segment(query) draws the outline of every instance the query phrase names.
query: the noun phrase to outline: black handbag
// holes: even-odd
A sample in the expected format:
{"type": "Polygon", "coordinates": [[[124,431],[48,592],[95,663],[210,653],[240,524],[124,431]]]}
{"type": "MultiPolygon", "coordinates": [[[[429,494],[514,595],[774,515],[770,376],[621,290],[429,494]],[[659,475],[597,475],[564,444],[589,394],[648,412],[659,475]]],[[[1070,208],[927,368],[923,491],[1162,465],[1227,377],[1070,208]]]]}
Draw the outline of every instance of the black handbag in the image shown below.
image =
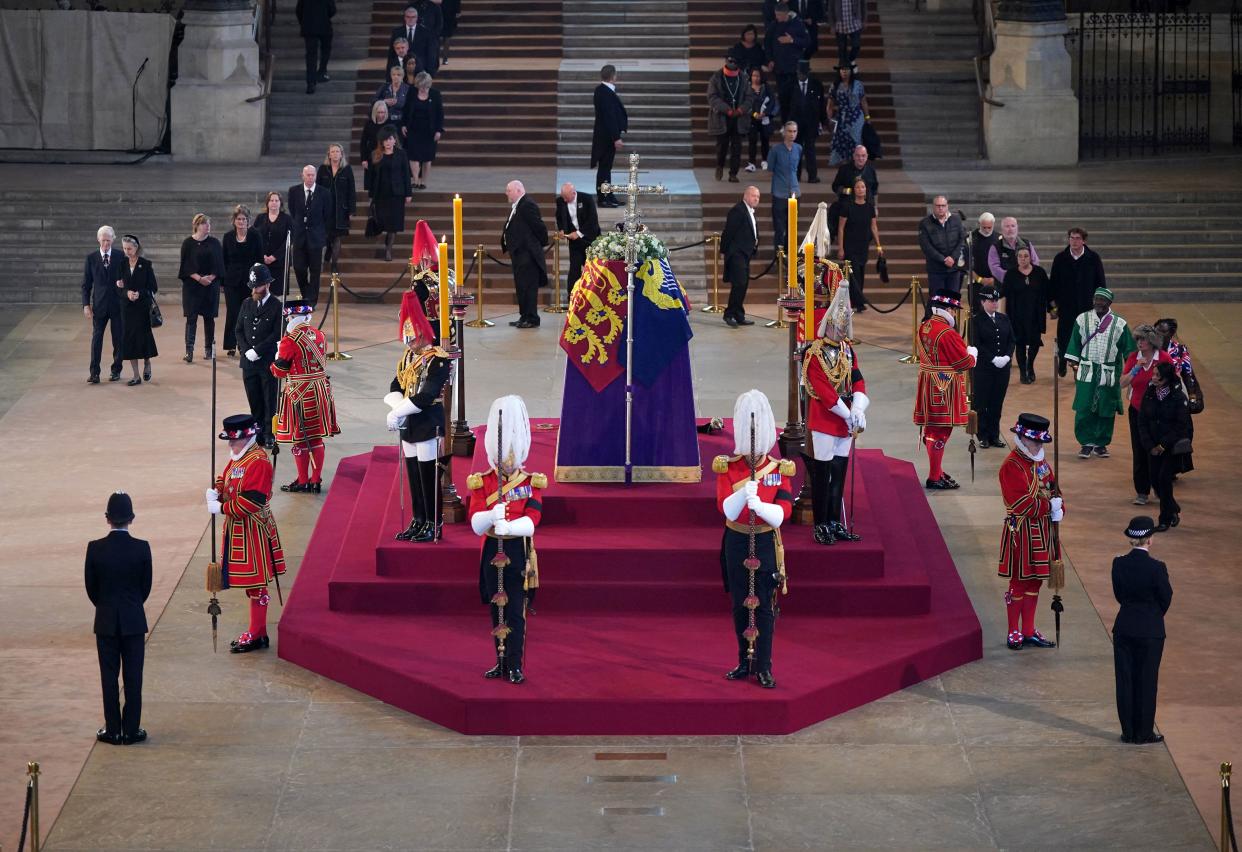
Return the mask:
{"type": "Polygon", "coordinates": [[[164,322],[160,308],[155,298],[154,294],[150,294],[150,306],[149,310],[150,318],[150,324],[151,328],[160,328],[164,322]]]}
{"type": "Polygon", "coordinates": [[[1170,450],[1171,455],[1181,455],[1190,454],[1192,451],[1192,442],[1190,438],[1184,438],[1177,441],[1170,450]]]}
{"type": "Polygon", "coordinates": [[[376,217],[375,204],[373,199],[368,206],[368,216],[365,227],[365,235],[368,239],[374,237],[382,233],[382,229],[376,217]]]}
{"type": "Polygon", "coordinates": [[[889,283],[890,279],[888,269],[886,257],[881,254],[876,261],[876,269],[882,283],[889,283]]]}
{"type": "Polygon", "coordinates": [[[1189,375],[1185,382],[1187,394],[1189,412],[1192,416],[1201,413],[1204,409],[1205,403],[1202,388],[1198,381],[1189,375]]]}
{"type": "Polygon", "coordinates": [[[861,135],[861,142],[867,150],[869,159],[874,160],[882,159],[883,155],[883,148],[879,135],[870,121],[865,121],[862,128],[861,135]]]}

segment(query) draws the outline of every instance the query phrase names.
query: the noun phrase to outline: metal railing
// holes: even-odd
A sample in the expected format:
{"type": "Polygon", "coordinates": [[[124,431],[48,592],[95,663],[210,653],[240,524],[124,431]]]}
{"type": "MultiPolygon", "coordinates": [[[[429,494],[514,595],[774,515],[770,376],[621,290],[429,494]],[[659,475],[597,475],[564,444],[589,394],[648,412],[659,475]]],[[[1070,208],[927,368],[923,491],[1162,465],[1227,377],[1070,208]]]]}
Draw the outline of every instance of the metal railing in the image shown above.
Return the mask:
{"type": "Polygon", "coordinates": [[[990,85],[987,63],[995,49],[995,21],[992,0],[973,0],[973,12],[976,23],[977,35],[977,49],[972,61],[976,84],[977,100],[978,132],[977,145],[979,159],[988,159],[988,154],[985,127],[985,105],[1000,108],[1005,104],[992,98],[989,93],[990,85]]]}

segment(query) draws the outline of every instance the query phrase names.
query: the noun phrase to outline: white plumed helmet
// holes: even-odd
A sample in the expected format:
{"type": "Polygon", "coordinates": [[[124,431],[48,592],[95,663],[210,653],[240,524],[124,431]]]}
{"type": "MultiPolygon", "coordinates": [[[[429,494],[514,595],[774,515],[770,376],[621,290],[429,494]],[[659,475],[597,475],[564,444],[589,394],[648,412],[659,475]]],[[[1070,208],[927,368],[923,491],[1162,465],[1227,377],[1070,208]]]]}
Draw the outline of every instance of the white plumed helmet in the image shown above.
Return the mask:
{"type": "Polygon", "coordinates": [[[751,452],[750,427],[752,414],[754,415],[755,435],[754,449],[757,456],[768,453],[777,442],[777,433],[774,415],[769,401],[765,394],[753,388],[739,396],[735,404],[733,419],[733,426],[735,442],[735,455],[749,456],[751,452]]]}
{"type": "Polygon", "coordinates": [[[527,410],[523,399],[515,394],[494,399],[489,412],[484,440],[487,457],[491,466],[498,469],[502,466],[498,458],[497,435],[503,430],[501,443],[504,453],[504,467],[515,469],[523,467],[527,459],[531,443],[531,434],[527,410]],[[501,424],[500,430],[496,427],[499,420],[501,424]]]}

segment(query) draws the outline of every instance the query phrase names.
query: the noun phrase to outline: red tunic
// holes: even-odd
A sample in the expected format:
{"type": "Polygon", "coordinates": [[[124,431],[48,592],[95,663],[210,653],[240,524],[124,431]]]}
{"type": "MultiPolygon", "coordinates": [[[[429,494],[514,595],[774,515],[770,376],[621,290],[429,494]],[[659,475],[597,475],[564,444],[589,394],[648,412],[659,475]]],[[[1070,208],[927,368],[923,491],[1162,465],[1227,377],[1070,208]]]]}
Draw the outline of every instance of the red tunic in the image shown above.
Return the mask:
{"type": "Polygon", "coordinates": [[[845,397],[847,407],[853,394],[866,392],[865,382],[858,364],[858,353],[848,341],[838,343],[824,339],[818,339],[807,349],[803,359],[802,380],[808,394],[808,425],[810,430],[838,437],[850,435],[848,424],[831,409],[841,397],[845,397]]]}
{"type": "Polygon", "coordinates": [[[1002,532],[998,572],[1000,576],[1022,580],[1043,579],[1049,577],[1051,561],[1060,558],[1059,542],[1054,542],[1051,518],[1051,500],[1055,486],[1052,468],[1046,460],[1036,462],[1014,449],[1002,464],[999,473],[1001,491],[1007,512],[1002,532]]]}
{"type": "Polygon", "coordinates": [[[340,433],[336,415],[330,380],[326,373],[325,338],[319,330],[307,322],[283,337],[279,344],[276,359],[270,367],[271,372],[278,378],[288,377],[281,395],[276,416],[275,438],[283,444],[333,436],[340,433]]]}
{"type": "MultiPolygon", "coordinates": [[[[505,481],[500,490],[499,498],[506,506],[505,519],[510,522],[525,516],[531,518],[534,525],[538,526],[542,513],[541,494],[547,483],[546,475],[520,471],[505,481]]],[[[497,489],[498,475],[494,468],[484,472],[471,474],[466,481],[470,494],[468,516],[485,511],[490,511],[496,504],[498,497],[497,489]]]]}
{"type": "Polygon", "coordinates": [[[969,354],[964,339],[941,317],[934,315],[919,326],[917,354],[920,369],[913,419],[916,426],[966,426],[969,419],[969,408],[966,398],[963,373],[975,365],[975,359],[969,354]]]}
{"type": "MultiPolygon", "coordinates": [[[[758,496],[762,502],[776,504],[782,508],[784,521],[788,521],[792,512],[793,497],[790,479],[794,472],[793,461],[775,459],[765,455],[756,466],[756,477],[759,483],[758,496]]],[[[717,474],[717,496],[718,508],[723,512],[724,501],[736,491],[744,487],[750,476],[750,468],[744,456],[717,456],[713,464],[713,469],[717,474]]],[[[747,513],[744,509],[735,523],[745,524],[747,513]]],[[[769,528],[759,520],[758,525],[764,532],[769,528]]]]}
{"type": "Polygon", "coordinates": [[[230,460],[215,484],[222,507],[221,511],[224,521],[222,535],[222,564],[230,588],[266,587],[273,574],[285,574],[284,557],[275,521],[269,506],[272,492],[273,468],[264,451],[258,445],[252,445],[239,460],[230,460]]]}

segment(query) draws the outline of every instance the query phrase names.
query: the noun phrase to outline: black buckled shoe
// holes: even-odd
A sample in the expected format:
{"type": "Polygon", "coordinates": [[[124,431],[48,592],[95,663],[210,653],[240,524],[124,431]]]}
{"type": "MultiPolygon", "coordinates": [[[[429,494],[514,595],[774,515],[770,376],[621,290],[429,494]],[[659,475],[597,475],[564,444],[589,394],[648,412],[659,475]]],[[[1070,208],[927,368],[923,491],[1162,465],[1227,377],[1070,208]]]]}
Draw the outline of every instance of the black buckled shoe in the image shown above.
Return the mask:
{"type": "Polygon", "coordinates": [[[1134,740],[1135,744],[1156,744],[1164,741],[1163,735],[1153,733],[1152,735],[1141,738],[1137,738],[1134,740]]]}
{"type": "Polygon", "coordinates": [[[267,636],[262,636],[256,637],[246,632],[231,644],[230,652],[236,654],[247,653],[252,651],[266,649],[270,643],[267,636]]]}
{"type": "Polygon", "coordinates": [[[837,541],[848,541],[853,542],[862,540],[860,536],[852,532],[839,522],[831,522],[830,527],[831,533],[837,541]]]}
{"type": "Polygon", "coordinates": [[[106,731],[106,728],[101,728],[97,730],[96,738],[98,742],[114,745],[120,745],[124,744],[124,739],[122,734],[111,734],[106,731]]]}
{"type": "Polygon", "coordinates": [[[87,382],[89,384],[100,384],[100,376],[97,374],[92,374],[88,377],[87,382]]]}
{"type": "Polygon", "coordinates": [[[950,490],[954,487],[947,483],[942,479],[937,480],[927,479],[925,482],[925,488],[929,490],[950,490]]]}
{"type": "Polygon", "coordinates": [[[412,541],[416,535],[420,534],[425,526],[427,526],[427,521],[415,518],[411,520],[410,524],[406,530],[398,533],[394,536],[395,540],[402,541],[412,541]]]}
{"type": "Polygon", "coordinates": [[[724,676],[727,680],[733,681],[746,679],[749,675],[750,671],[748,663],[742,662],[734,669],[726,673],[724,676]]]}
{"type": "Polygon", "coordinates": [[[522,671],[519,667],[514,667],[508,671],[508,679],[511,684],[519,685],[525,681],[525,677],[522,671]]]}
{"type": "Polygon", "coordinates": [[[1031,636],[1027,636],[1023,638],[1022,643],[1025,646],[1031,646],[1045,648],[1052,648],[1056,647],[1056,643],[1046,638],[1036,629],[1031,636]]]}
{"type": "Polygon", "coordinates": [[[321,494],[322,484],[320,481],[307,482],[304,491],[307,493],[321,494]]]}
{"type": "Polygon", "coordinates": [[[816,524],[813,529],[813,538],[816,543],[824,545],[831,545],[835,543],[835,539],[829,525],[827,524],[816,524]]]}
{"type": "Polygon", "coordinates": [[[504,666],[502,663],[498,663],[483,674],[483,677],[487,679],[496,679],[506,676],[506,671],[504,666]]]}
{"type": "Polygon", "coordinates": [[[300,493],[308,490],[308,484],[295,480],[288,484],[280,486],[280,491],[288,493],[300,493]]]}
{"type": "Polygon", "coordinates": [[[424,543],[436,540],[438,530],[436,524],[428,521],[411,537],[405,540],[414,543],[424,543]]]}
{"type": "Polygon", "coordinates": [[[949,475],[946,473],[942,473],[941,482],[945,483],[949,489],[957,489],[961,487],[959,483],[949,475]]]}
{"type": "Polygon", "coordinates": [[[1023,646],[1023,639],[1020,632],[1015,631],[1008,634],[1007,641],[1007,647],[1011,650],[1020,650],[1023,646]]]}
{"type": "Polygon", "coordinates": [[[759,686],[766,689],[774,689],[776,686],[776,682],[770,672],[757,672],[757,678],[759,686]]]}
{"type": "Polygon", "coordinates": [[[146,730],[139,727],[136,732],[131,735],[123,735],[124,744],[127,745],[139,743],[146,741],[148,737],[146,730]]]}

